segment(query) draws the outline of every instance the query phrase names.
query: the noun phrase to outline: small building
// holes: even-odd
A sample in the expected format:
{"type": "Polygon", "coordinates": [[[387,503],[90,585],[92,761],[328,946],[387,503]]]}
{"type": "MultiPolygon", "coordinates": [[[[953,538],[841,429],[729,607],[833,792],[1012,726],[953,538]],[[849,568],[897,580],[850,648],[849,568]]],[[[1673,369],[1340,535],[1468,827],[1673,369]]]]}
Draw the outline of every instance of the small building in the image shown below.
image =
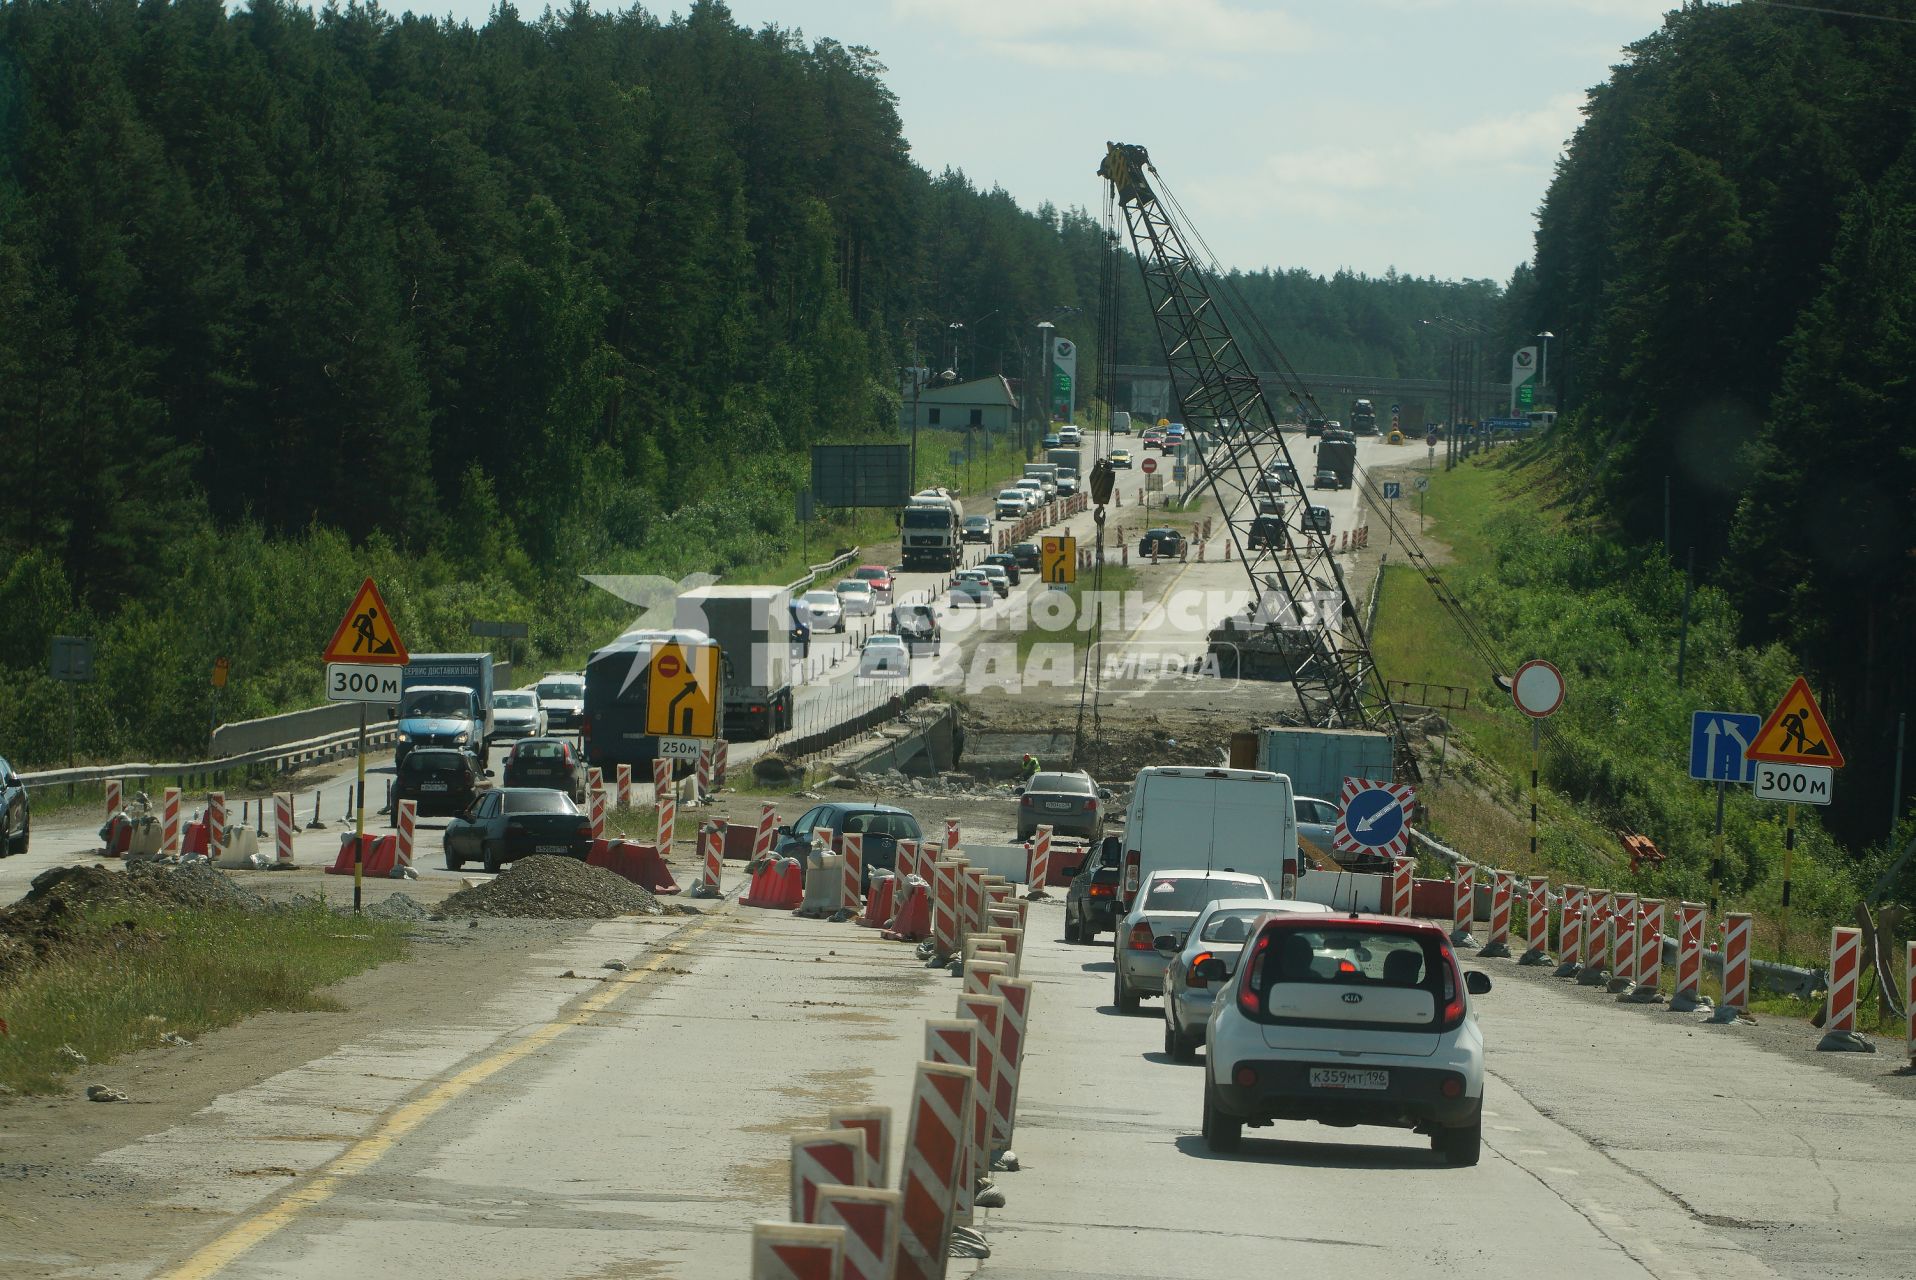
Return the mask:
{"type": "Polygon", "coordinates": [[[909,378],[904,388],[900,414],[901,429],[908,431],[914,428],[1007,431],[1016,426],[1018,411],[1017,401],[1007,380],[1001,374],[943,385],[931,383],[915,388],[909,378]]]}

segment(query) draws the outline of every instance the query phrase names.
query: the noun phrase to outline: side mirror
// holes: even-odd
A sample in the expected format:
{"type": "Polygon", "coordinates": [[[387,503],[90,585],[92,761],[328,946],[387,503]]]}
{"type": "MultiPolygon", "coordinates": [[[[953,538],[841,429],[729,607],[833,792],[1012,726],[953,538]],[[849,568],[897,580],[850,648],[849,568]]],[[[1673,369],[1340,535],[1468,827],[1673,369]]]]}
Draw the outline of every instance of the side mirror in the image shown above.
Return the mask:
{"type": "Polygon", "coordinates": [[[1175,935],[1165,934],[1154,938],[1154,948],[1160,953],[1168,956],[1175,955],[1179,948],[1178,940],[1175,935]]]}
{"type": "Polygon", "coordinates": [[[1062,874],[1069,878],[1075,878],[1082,872],[1082,865],[1075,865],[1063,869],[1062,874]]]}
{"type": "Polygon", "coordinates": [[[1014,787],[1013,794],[1021,796],[1025,793],[1025,787],[1021,785],[1014,787]]]}
{"type": "Polygon", "coordinates": [[[494,770],[488,768],[483,770],[480,776],[486,779],[492,779],[495,775],[494,770]]]}
{"type": "Polygon", "coordinates": [[[1100,799],[1108,799],[1112,798],[1112,793],[1109,788],[1102,787],[1098,789],[1098,795],[1100,799]]]}
{"type": "Polygon", "coordinates": [[[791,827],[787,825],[780,825],[775,830],[775,835],[788,838],[793,836],[793,831],[791,827]]]}
{"type": "Polygon", "coordinates": [[[1209,982],[1222,982],[1230,976],[1225,963],[1220,957],[1212,956],[1200,962],[1194,969],[1194,976],[1209,982]]]}
{"type": "Polygon", "coordinates": [[[1465,972],[1465,988],[1470,994],[1477,995],[1488,993],[1491,989],[1492,983],[1489,975],[1480,971],[1471,970],[1465,972]]]}

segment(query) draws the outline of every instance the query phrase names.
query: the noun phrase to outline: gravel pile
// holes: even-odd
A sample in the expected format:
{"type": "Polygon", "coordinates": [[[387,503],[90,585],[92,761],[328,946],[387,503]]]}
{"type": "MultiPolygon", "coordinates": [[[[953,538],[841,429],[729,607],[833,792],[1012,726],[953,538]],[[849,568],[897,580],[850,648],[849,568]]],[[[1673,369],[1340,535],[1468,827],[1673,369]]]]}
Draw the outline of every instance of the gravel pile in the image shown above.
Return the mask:
{"type": "Polygon", "coordinates": [[[402,892],[394,892],[378,902],[366,907],[363,913],[366,918],[407,922],[423,921],[430,918],[430,913],[426,906],[402,892]]]}
{"type": "Polygon", "coordinates": [[[538,919],[603,919],[626,915],[665,915],[667,911],[649,891],[608,871],[565,856],[542,855],[519,859],[490,881],[456,892],[438,905],[438,918],[480,917],[538,919]]]}
{"type": "Polygon", "coordinates": [[[34,877],[27,897],[0,911],[0,985],[46,958],[73,937],[81,913],[93,906],[159,906],[167,908],[261,910],[266,902],[216,869],[206,865],[174,866],[156,863],[137,863],[120,872],[93,864],[51,868],[34,877]]]}

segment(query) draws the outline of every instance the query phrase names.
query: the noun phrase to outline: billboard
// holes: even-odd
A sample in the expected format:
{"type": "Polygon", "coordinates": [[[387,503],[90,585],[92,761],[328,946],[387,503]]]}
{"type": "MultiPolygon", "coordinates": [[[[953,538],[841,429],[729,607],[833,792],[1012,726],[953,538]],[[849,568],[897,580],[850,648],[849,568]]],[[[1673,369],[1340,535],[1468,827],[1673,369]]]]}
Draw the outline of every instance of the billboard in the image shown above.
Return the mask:
{"type": "Polygon", "coordinates": [[[1054,337],[1051,343],[1049,393],[1050,420],[1058,422],[1074,421],[1077,365],[1076,344],[1068,339],[1054,337]]]}
{"type": "Polygon", "coordinates": [[[862,445],[814,445],[811,450],[811,489],[817,506],[837,508],[866,507],[904,507],[912,493],[909,444],[862,445]]]}

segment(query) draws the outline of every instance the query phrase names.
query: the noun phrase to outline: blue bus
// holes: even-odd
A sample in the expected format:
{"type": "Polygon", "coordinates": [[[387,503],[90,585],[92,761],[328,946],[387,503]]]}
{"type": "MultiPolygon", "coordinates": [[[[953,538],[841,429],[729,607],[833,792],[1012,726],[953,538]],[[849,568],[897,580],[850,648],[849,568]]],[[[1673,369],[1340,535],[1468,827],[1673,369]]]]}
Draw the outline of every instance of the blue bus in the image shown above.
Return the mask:
{"type": "MultiPolygon", "coordinates": [[[[592,654],[586,665],[581,734],[582,752],[589,766],[601,768],[609,775],[620,762],[649,770],[658,753],[658,736],[646,733],[647,705],[651,659],[660,644],[712,645],[707,633],[689,630],[642,630],[627,633],[592,654]]],[[[718,710],[718,736],[724,736],[722,698],[718,710]]]]}

